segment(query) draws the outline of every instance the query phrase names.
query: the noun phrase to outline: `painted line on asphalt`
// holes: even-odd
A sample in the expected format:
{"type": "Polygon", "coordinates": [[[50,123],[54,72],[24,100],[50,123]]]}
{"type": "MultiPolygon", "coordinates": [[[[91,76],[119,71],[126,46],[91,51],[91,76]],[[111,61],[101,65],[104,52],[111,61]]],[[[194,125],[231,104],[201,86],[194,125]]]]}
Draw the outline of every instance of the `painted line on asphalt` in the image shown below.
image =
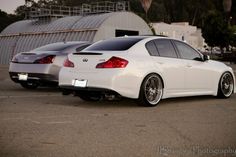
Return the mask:
{"type": "Polygon", "coordinates": [[[60,94],[54,95],[47,95],[43,94],[45,95],[35,95],[21,96],[15,96],[11,95],[5,96],[0,96],[0,99],[9,98],[34,98],[41,97],[54,96],[52,97],[60,96],[60,94]]]}
{"type": "Polygon", "coordinates": [[[0,120],[2,121],[15,120],[21,120],[25,118],[5,118],[0,120]]]}
{"type": "Polygon", "coordinates": [[[36,124],[70,124],[74,122],[72,121],[56,121],[46,122],[42,122],[30,119],[22,118],[7,118],[0,120],[1,121],[23,121],[21,120],[26,121],[36,124]]]}
{"type": "Polygon", "coordinates": [[[59,118],[63,118],[68,117],[66,118],[71,117],[73,117],[73,115],[63,115],[59,116],[45,116],[35,117],[38,119],[52,119],[59,118]]]}
{"type": "Polygon", "coordinates": [[[52,122],[46,122],[46,124],[65,124],[74,123],[71,121],[56,121],[52,122]]]}
{"type": "Polygon", "coordinates": [[[29,119],[23,119],[29,121],[36,124],[40,124],[41,122],[29,119]]]}
{"type": "Polygon", "coordinates": [[[23,120],[24,121],[28,121],[36,124],[40,124],[40,122],[38,121],[33,120],[24,118],[6,118],[1,120],[2,121],[8,121],[13,120],[14,122],[14,120],[18,121],[23,120]]]}

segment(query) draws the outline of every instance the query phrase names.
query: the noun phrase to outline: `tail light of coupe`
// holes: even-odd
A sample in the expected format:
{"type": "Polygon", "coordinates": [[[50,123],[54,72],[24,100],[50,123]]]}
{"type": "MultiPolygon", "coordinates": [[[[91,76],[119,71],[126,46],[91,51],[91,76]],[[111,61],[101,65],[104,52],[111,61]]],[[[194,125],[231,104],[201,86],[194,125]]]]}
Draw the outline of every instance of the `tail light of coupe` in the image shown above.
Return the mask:
{"type": "Polygon", "coordinates": [[[35,61],[33,62],[36,64],[52,64],[56,56],[57,55],[49,55],[47,56],[42,58],[35,61]]]}

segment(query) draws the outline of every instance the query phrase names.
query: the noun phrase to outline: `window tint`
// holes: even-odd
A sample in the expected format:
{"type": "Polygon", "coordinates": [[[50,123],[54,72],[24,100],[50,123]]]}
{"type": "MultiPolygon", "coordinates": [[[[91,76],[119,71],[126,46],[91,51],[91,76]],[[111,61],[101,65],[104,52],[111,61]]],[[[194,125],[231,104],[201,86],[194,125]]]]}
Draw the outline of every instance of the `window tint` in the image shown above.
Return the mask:
{"type": "Polygon", "coordinates": [[[118,38],[107,40],[106,40],[96,43],[85,49],[85,51],[122,51],[127,50],[135,44],[141,40],[145,38],[131,38],[125,37],[123,38],[118,38]]]}
{"type": "Polygon", "coordinates": [[[78,45],[78,43],[53,43],[55,44],[51,44],[40,47],[35,49],[34,51],[61,51],[66,49],[72,46],[78,45]]]}
{"type": "Polygon", "coordinates": [[[77,44],[76,46],[72,46],[63,50],[62,52],[63,54],[67,54],[72,53],[79,52],[86,48],[90,45],[92,44],[77,44]]]}
{"type": "Polygon", "coordinates": [[[201,57],[199,53],[188,45],[184,43],[178,41],[174,41],[174,43],[175,43],[178,50],[180,54],[183,59],[196,60],[201,60],[201,57]]]}
{"type": "Polygon", "coordinates": [[[177,55],[173,46],[170,40],[164,39],[165,40],[161,39],[157,39],[159,40],[155,40],[155,43],[158,51],[161,57],[166,57],[177,58],[177,55]]]}
{"type": "Polygon", "coordinates": [[[76,52],[77,52],[81,51],[91,45],[89,44],[85,44],[87,45],[83,45],[76,48],[76,52]]]}
{"type": "Polygon", "coordinates": [[[146,43],[146,48],[151,56],[158,56],[159,55],[154,42],[152,41],[148,41],[150,42],[146,43]]]}

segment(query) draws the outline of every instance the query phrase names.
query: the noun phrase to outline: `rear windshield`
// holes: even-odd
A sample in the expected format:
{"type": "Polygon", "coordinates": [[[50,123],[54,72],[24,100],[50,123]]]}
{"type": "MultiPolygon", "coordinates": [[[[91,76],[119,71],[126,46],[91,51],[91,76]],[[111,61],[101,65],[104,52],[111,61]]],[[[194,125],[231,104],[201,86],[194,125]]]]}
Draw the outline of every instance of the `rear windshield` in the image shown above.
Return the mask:
{"type": "Polygon", "coordinates": [[[35,49],[34,51],[61,51],[73,46],[78,45],[80,44],[78,43],[53,43],[55,44],[51,44],[40,47],[35,49]]]}
{"type": "Polygon", "coordinates": [[[137,43],[138,42],[145,38],[143,37],[139,37],[141,38],[118,38],[102,41],[94,44],[84,50],[85,51],[123,51],[127,50],[137,43]]]}

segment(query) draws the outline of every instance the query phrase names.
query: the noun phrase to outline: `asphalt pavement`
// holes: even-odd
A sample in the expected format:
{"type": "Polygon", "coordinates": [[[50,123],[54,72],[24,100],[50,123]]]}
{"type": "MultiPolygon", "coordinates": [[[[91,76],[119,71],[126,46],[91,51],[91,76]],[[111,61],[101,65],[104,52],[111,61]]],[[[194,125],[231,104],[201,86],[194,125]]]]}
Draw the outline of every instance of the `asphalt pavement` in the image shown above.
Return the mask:
{"type": "Polygon", "coordinates": [[[178,98],[162,100],[158,106],[150,108],[143,107],[136,104],[135,100],[124,99],[120,101],[111,101],[85,102],[77,97],[69,96],[62,96],[58,88],[40,88],[36,90],[25,90],[19,85],[14,83],[10,80],[8,75],[7,66],[0,66],[0,157],[236,157],[236,93],[230,99],[220,99],[210,96],[206,96],[183,98],[178,98]]]}

